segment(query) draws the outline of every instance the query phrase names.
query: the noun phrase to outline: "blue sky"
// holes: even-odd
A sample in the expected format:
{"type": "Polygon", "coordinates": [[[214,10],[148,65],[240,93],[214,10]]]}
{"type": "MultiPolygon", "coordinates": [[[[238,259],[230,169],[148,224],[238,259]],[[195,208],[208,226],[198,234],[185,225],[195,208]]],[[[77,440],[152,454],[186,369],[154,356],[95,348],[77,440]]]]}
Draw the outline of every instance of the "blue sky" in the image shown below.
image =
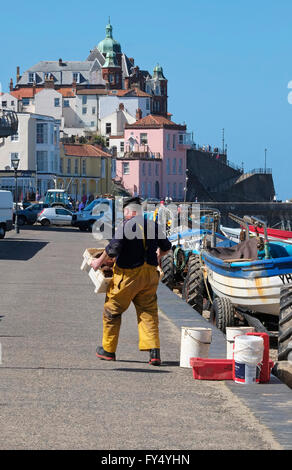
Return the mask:
{"type": "Polygon", "coordinates": [[[169,109],[175,122],[186,123],[189,131],[193,131],[197,143],[220,146],[224,127],[229,160],[239,165],[243,162],[245,170],[264,167],[264,149],[267,148],[267,167],[272,167],[277,197],[281,199],[292,198],[291,176],[292,172],[292,105],[288,103],[288,84],[292,79],[292,2],[288,0],[183,0],[164,0],[139,3],[131,0],[104,2],[89,0],[80,1],[70,0],[44,2],[15,0],[1,3],[1,27],[0,31],[1,47],[0,78],[3,90],[7,92],[10,76],[15,81],[17,64],[22,71],[41,60],[83,60],[97,43],[104,38],[108,16],[112,17],[113,37],[120,42],[123,50],[129,57],[134,57],[137,65],[151,72],[158,61],[162,65],[168,81],[169,109]]]}

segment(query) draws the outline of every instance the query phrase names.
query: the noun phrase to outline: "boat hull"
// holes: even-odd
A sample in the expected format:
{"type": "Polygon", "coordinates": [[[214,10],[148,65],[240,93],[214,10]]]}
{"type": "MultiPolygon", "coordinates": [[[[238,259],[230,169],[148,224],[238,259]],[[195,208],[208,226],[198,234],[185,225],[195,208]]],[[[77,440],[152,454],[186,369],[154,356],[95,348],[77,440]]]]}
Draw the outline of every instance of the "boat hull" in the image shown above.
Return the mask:
{"type": "Polygon", "coordinates": [[[280,311],[280,290],[282,286],[292,281],[292,257],[275,260],[266,260],[250,262],[238,262],[228,263],[207,254],[204,252],[203,256],[204,260],[204,268],[213,291],[218,297],[228,297],[234,306],[242,307],[254,312],[278,316],[280,311]]]}

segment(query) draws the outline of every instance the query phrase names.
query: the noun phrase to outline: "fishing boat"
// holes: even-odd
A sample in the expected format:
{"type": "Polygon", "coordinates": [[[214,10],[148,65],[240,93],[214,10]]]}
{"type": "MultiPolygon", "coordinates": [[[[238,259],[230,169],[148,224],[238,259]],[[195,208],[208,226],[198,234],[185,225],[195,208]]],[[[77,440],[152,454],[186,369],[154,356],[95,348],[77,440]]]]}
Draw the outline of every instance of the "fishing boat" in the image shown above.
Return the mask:
{"type": "Polygon", "coordinates": [[[283,358],[292,348],[292,245],[279,240],[270,242],[267,235],[267,229],[264,223],[253,217],[252,218],[245,216],[242,221],[256,228],[261,228],[264,235],[264,240],[258,236],[248,238],[232,247],[216,247],[204,249],[201,254],[203,270],[213,295],[213,304],[211,314],[211,319],[223,332],[227,326],[233,326],[236,313],[242,314],[248,318],[275,316],[279,317],[279,350],[283,358]]]}

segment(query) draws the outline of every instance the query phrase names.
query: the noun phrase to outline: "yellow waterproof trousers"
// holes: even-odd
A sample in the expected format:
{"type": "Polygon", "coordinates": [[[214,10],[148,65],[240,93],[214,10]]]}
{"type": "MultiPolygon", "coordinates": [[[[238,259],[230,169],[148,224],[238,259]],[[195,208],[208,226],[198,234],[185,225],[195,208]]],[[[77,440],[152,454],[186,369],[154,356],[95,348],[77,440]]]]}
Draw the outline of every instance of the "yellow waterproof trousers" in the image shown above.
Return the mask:
{"type": "Polygon", "coordinates": [[[103,322],[103,347],[105,351],[113,353],[116,351],[121,323],[121,314],[128,309],[132,300],[136,309],[138,325],[139,341],[139,350],[147,350],[155,348],[160,348],[159,333],[158,327],[159,323],[158,316],[157,297],[156,293],[159,281],[159,273],[156,267],[145,263],[141,266],[133,269],[122,269],[115,265],[113,279],[108,288],[104,305],[103,322]]]}

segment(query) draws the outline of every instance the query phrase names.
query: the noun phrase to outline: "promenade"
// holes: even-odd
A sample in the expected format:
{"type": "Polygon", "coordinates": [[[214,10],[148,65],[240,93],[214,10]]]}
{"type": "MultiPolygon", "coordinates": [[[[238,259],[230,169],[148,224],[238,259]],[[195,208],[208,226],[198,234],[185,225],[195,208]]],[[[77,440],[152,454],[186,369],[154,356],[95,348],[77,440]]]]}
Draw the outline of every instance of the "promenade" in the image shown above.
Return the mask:
{"type": "MultiPolygon", "coordinates": [[[[279,421],[291,391],[276,380],[272,384],[247,387],[225,382],[194,381],[191,369],[179,368],[180,340],[180,326],[191,324],[190,307],[163,286],[159,287],[160,322],[162,366],[156,368],[148,365],[148,352],[139,352],[135,310],[131,308],[124,314],[116,362],[108,363],[97,359],[95,355],[96,346],[101,344],[103,295],[95,295],[92,283],[86,273],[80,271],[83,250],[98,245],[90,233],[82,233],[72,228],[46,228],[37,226],[23,229],[19,235],[11,231],[0,244],[0,286],[1,298],[0,321],[0,338],[2,353],[0,368],[0,449],[85,449],[124,450],[138,449],[177,450],[244,449],[264,450],[288,448],[292,430],[287,415],[283,437],[270,426],[268,412],[256,413],[246,398],[248,387],[255,404],[261,389],[279,421]],[[278,393],[284,403],[279,402],[278,413],[273,402],[272,392],[278,393]]],[[[219,331],[214,333],[214,352],[219,341],[222,354],[223,336],[219,331]]],[[[194,321],[204,321],[194,312],[194,321]]]]}

